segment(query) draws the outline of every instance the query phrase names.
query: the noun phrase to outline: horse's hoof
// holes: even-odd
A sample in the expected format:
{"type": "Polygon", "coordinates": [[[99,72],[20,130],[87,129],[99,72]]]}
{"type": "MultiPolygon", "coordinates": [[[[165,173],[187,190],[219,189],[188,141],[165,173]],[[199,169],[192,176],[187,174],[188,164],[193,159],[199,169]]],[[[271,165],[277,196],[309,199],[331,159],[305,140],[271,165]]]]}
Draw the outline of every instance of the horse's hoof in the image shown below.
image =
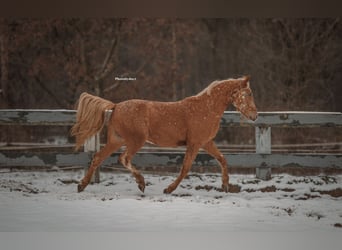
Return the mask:
{"type": "Polygon", "coordinates": [[[80,184],[79,183],[77,189],[79,193],[83,191],[85,188],[86,187],[84,187],[80,184]]]}
{"type": "Polygon", "coordinates": [[[169,194],[174,190],[172,190],[168,187],[169,188],[165,188],[163,192],[165,194],[169,194]]]}
{"type": "Polygon", "coordinates": [[[222,185],[222,190],[227,193],[229,192],[229,185],[222,185]]]}
{"type": "Polygon", "coordinates": [[[140,184],[139,183],[138,187],[144,194],[145,184],[140,184]]]}

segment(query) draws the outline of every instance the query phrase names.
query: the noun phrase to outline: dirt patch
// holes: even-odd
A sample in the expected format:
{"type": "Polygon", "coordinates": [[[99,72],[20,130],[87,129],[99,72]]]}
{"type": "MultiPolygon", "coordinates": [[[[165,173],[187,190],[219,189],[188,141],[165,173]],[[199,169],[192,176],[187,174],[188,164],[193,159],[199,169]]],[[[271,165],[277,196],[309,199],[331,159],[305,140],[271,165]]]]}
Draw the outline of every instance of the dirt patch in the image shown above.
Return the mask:
{"type": "Polygon", "coordinates": [[[277,206],[272,206],[272,209],[281,210],[285,211],[289,216],[292,216],[295,211],[295,208],[287,207],[289,208],[281,208],[277,206]]]}
{"type": "Polygon", "coordinates": [[[192,174],[188,174],[184,179],[189,179],[193,177],[197,178],[202,181],[203,181],[203,179],[201,175],[199,174],[194,174],[196,173],[192,174]]]}
{"type": "Polygon", "coordinates": [[[188,190],[192,189],[192,186],[190,184],[184,185],[181,184],[180,187],[185,189],[189,189],[188,190]]]}
{"type": "Polygon", "coordinates": [[[216,190],[214,189],[219,189],[215,187],[210,185],[199,185],[195,187],[195,190],[202,190],[211,191],[212,189],[216,190]]]}
{"type": "Polygon", "coordinates": [[[321,178],[325,183],[326,184],[334,183],[335,185],[337,182],[337,181],[336,177],[330,176],[321,176],[321,178]]]}
{"type": "Polygon", "coordinates": [[[259,191],[264,192],[262,193],[267,192],[276,192],[277,190],[277,189],[273,184],[272,186],[268,186],[264,188],[259,189],[259,191]]]}
{"type": "Polygon", "coordinates": [[[341,188],[337,188],[335,189],[326,191],[316,190],[316,192],[318,192],[323,195],[323,194],[327,194],[335,198],[341,197],[342,195],[342,190],[341,188]]]}
{"type": "Polygon", "coordinates": [[[314,180],[315,179],[304,177],[306,178],[295,179],[286,183],[288,184],[289,184],[289,185],[302,183],[309,184],[311,183],[315,185],[319,185],[319,186],[323,185],[325,181],[323,182],[324,181],[314,180]]]}
{"type": "Polygon", "coordinates": [[[158,202],[166,202],[167,200],[162,198],[160,198],[154,201],[158,202]]]}
{"type": "Polygon", "coordinates": [[[290,216],[294,213],[294,209],[289,207],[290,208],[284,208],[283,210],[290,216]]]}
{"type": "MultiPolygon", "coordinates": [[[[317,195],[313,195],[305,193],[304,196],[302,196],[294,199],[297,200],[305,200],[317,198],[321,198],[321,196],[317,195]]],[[[292,198],[295,196],[291,196],[292,198]]]]}
{"type": "MultiPolygon", "coordinates": [[[[271,186],[267,186],[263,188],[257,189],[248,189],[242,190],[247,192],[248,192],[248,193],[260,191],[264,193],[265,192],[277,192],[275,191],[280,190],[282,189],[278,189],[273,185],[271,186]]],[[[296,191],[294,190],[290,192],[296,191]]]]}
{"type": "Polygon", "coordinates": [[[193,195],[189,193],[185,193],[183,194],[172,194],[172,196],[177,197],[190,197],[193,195]]]}
{"type": "Polygon", "coordinates": [[[101,201],[111,200],[115,199],[113,197],[107,198],[103,197],[102,199],[101,197],[101,201]]]}
{"type": "Polygon", "coordinates": [[[315,218],[317,220],[321,220],[319,219],[326,217],[318,212],[312,212],[314,211],[307,213],[306,216],[310,218],[315,218]]]}
{"type": "Polygon", "coordinates": [[[243,179],[242,184],[257,184],[262,180],[256,179],[254,180],[244,180],[243,179]]]}
{"type": "Polygon", "coordinates": [[[144,184],[147,186],[152,186],[154,184],[152,183],[149,181],[148,181],[144,184]]]}
{"type": "MultiPolygon", "coordinates": [[[[195,187],[195,190],[205,190],[209,192],[209,191],[214,190],[218,192],[224,192],[222,188],[214,187],[216,186],[206,185],[199,185],[195,187]]],[[[232,193],[239,193],[241,191],[241,187],[239,185],[233,184],[229,184],[229,191],[227,192],[232,193]]]]}
{"type": "Polygon", "coordinates": [[[335,222],[334,227],[341,228],[342,228],[342,223],[336,223],[335,222]]]}
{"type": "Polygon", "coordinates": [[[118,183],[116,183],[112,181],[106,183],[103,185],[108,186],[113,186],[117,184],[118,183]]]}
{"type": "Polygon", "coordinates": [[[249,189],[242,190],[249,193],[258,191],[256,189],[252,189],[248,188],[249,189]]]}
{"type": "Polygon", "coordinates": [[[241,191],[241,187],[239,185],[229,184],[229,193],[239,193],[241,191]]]}
{"type": "Polygon", "coordinates": [[[5,181],[1,183],[0,182],[0,187],[3,188],[7,189],[11,192],[19,192],[32,194],[47,193],[47,191],[43,190],[39,190],[39,189],[33,186],[31,182],[25,184],[25,183],[18,182],[13,180],[8,180],[10,181],[5,181]]]}
{"type": "Polygon", "coordinates": [[[58,181],[62,183],[67,185],[72,184],[79,184],[79,181],[74,179],[57,179],[58,181]]]}
{"type": "Polygon", "coordinates": [[[295,190],[296,189],[288,188],[284,188],[282,189],[278,189],[278,190],[286,192],[294,192],[295,190]]]}

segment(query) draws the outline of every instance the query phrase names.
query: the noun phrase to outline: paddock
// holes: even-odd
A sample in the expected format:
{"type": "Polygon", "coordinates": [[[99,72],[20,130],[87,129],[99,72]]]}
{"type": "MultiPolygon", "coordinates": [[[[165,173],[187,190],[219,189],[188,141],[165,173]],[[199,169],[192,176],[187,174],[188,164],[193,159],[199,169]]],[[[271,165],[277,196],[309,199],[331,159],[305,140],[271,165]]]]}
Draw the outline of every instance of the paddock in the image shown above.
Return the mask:
{"type": "MultiPolygon", "coordinates": [[[[283,152],[278,145],[272,145],[270,134],[272,129],[278,127],[318,127],[325,128],[342,126],[341,113],[285,112],[260,112],[257,122],[240,121],[240,115],[236,112],[225,112],[220,126],[251,126],[255,128],[255,145],[243,151],[238,148],[227,150],[224,154],[231,167],[239,170],[254,169],[244,174],[238,171],[230,175],[231,188],[229,193],[225,193],[220,190],[220,174],[206,170],[213,169],[216,162],[202,151],[194,162],[193,170],[172,195],[163,194],[162,189],[176,176],[173,170],[182,160],[183,150],[176,151],[169,149],[157,152],[155,148],[146,148],[134,158],[134,163],[145,172],[146,189],[144,194],[137,190],[133,179],[124,169],[115,165],[118,155],[114,154],[103,164],[98,182],[91,185],[82,193],[77,193],[76,187],[91,159],[92,154],[101,146],[98,134],[85,147],[85,152],[75,152],[63,149],[59,152],[47,150],[34,150],[30,147],[16,145],[16,150],[4,144],[0,152],[0,190],[1,196],[0,211],[1,231],[235,231],[283,231],[290,232],[317,231],[340,232],[342,225],[342,176],[340,172],[342,166],[340,144],[327,151],[308,150],[300,153],[292,152],[283,152]],[[300,175],[292,175],[279,171],[285,168],[299,168],[300,175]],[[316,170],[314,175],[308,171],[316,170]]],[[[0,110],[0,124],[4,126],[23,124],[24,126],[49,125],[69,126],[74,122],[75,110],[0,110]]],[[[306,150],[313,145],[305,145],[306,150]]]]}
{"type": "Polygon", "coordinates": [[[84,175],[83,170],[46,172],[40,171],[12,172],[7,169],[2,169],[0,175],[0,190],[1,196],[0,211],[1,231],[137,231],[166,231],[170,232],[187,231],[230,231],[234,232],[249,231],[295,232],[312,231],[340,232],[342,224],[341,175],[328,176],[324,175],[307,177],[282,174],[273,176],[272,180],[265,181],[257,179],[254,175],[231,175],[231,185],[235,186],[228,194],[217,190],[220,185],[220,174],[190,174],[173,194],[165,195],[162,191],[163,187],[174,178],[176,174],[158,175],[145,173],[146,189],[144,194],[136,189],[134,181],[128,173],[114,173],[107,171],[101,173],[101,183],[91,185],[82,193],[76,193],[76,182],[84,175]]]}

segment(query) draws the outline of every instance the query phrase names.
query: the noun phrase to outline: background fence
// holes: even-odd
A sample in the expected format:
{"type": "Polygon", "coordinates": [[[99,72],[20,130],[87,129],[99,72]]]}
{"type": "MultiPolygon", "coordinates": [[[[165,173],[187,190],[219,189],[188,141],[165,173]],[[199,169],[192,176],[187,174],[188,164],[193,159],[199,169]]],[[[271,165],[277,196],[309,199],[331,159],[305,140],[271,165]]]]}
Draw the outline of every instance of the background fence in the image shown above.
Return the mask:
{"type": "MultiPolygon", "coordinates": [[[[259,112],[258,119],[256,122],[241,120],[239,112],[225,111],[221,120],[221,127],[255,127],[255,152],[244,152],[224,153],[229,165],[238,168],[256,168],[256,173],[259,178],[266,179],[270,177],[270,169],[297,166],[301,167],[342,169],[342,155],[339,151],[332,153],[318,153],[314,152],[298,153],[281,153],[272,151],[271,130],[276,127],[289,128],[336,127],[340,129],[342,126],[342,114],[338,112],[259,112]]],[[[84,148],[84,152],[77,152],[61,150],[60,152],[38,151],[33,151],[28,148],[22,150],[6,147],[0,147],[0,167],[47,167],[88,166],[94,152],[99,150],[100,146],[100,136],[97,135],[87,141],[84,148]]],[[[14,110],[0,110],[0,126],[7,126],[20,125],[27,126],[72,126],[75,121],[76,110],[43,110],[18,109],[14,110]]],[[[154,169],[159,166],[164,166],[165,170],[169,166],[180,166],[183,160],[184,154],[182,149],[176,151],[169,149],[160,151],[156,148],[152,148],[137,153],[132,162],[139,167],[154,169]]],[[[212,166],[217,165],[216,161],[211,157],[203,152],[200,152],[194,162],[194,165],[201,166],[212,166]]],[[[101,166],[111,166],[118,161],[119,152],[115,152],[101,166]]]]}

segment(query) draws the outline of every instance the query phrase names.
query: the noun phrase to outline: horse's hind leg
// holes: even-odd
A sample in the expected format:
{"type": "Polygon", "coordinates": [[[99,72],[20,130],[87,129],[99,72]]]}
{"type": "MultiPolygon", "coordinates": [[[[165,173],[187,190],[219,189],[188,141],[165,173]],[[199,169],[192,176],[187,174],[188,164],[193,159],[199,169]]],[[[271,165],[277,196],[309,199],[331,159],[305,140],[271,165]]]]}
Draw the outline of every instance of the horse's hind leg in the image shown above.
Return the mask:
{"type": "Polygon", "coordinates": [[[84,190],[89,183],[94,172],[106,158],[110,156],[113,152],[117,151],[123,144],[123,143],[120,138],[113,133],[108,139],[108,141],[106,145],[98,152],[94,155],[91,165],[88,170],[86,174],[79,184],[78,185],[78,192],[80,192],[84,190]]]}
{"type": "Polygon", "coordinates": [[[138,142],[136,141],[131,143],[127,143],[127,149],[121,154],[119,159],[120,161],[123,165],[125,167],[131,172],[135,179],[139,189],[143,192],[144,192],[145,186],[145,182],[144,178],[136,168],[132,165],[131,160],[135,153],[144,145],[145,141],[146,140],[139,140],[138,142]]]}
{"type": "Polygon", "coordinates": [[[213,141],[208,142],[203,148],[206,152],[215,158],[219,163],[221,168],[222,174],[222,189],[226,192],[228,192],[229,188],[229,177],[227,167],[227,163],[223,155],[218,149],[213,141]]]}

